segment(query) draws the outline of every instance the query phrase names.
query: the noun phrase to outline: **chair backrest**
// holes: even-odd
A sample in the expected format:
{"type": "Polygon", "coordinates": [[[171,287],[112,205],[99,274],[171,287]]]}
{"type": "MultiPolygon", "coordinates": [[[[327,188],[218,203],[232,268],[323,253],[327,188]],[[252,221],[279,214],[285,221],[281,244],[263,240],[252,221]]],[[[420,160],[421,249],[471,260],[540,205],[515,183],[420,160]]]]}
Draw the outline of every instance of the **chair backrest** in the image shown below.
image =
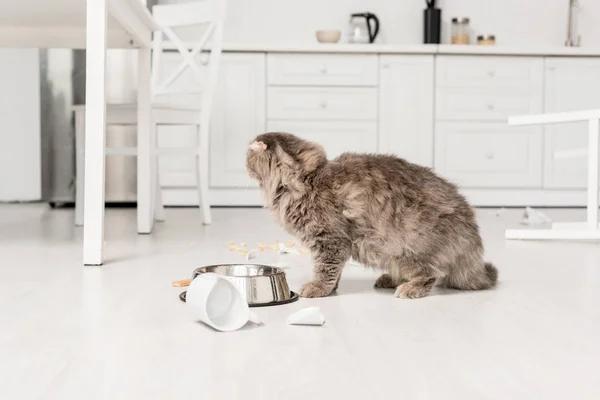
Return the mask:
{"type": "Polygon", "coordinates": [[[197,106],[204,113],[210,114],[218,77],[222,48],[223,26],[227,0],[201,0],[190,3],[155,5],[153,9],[153,16],[162,30],[154,33],[153,45],[152,95],[154,101],[157,96],[179,93],[201,94],[201,103],[197,106]],[[165,79],[162,74],[163,61],[165,50],[172,49],[173,45],[183,60],[165,79]],[[175,89],[173,85],[186,70],[190,71],[198,87],[187,87],[183,90],[175,89]],[[197,39],[183,41],[176,32],[177,28],[197,27],[200,33],[197,39]],[[207,43],[211,38],[210,49],[207,52],[207,43]],[[206,55],[209,60],[203,60],[206,55]]]}

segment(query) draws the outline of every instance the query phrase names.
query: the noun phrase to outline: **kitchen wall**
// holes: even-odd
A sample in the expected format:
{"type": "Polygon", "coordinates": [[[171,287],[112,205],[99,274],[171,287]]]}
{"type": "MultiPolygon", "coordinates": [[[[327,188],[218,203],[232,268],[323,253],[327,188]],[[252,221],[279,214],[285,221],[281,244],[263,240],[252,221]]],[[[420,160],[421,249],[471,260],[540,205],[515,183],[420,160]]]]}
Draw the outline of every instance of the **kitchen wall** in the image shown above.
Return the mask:
{"type": "MultiPolygon", "coordinates": [[[[378,15],[382,23],[381,43],[414,44],[422,42],[422,12],[426,0],[228,0],[228,12],[225,40],[231,42],[301,42],[314,41],[314,31],[318,29],[345,29],[349,14],[355,12],[370,11],[378,15]]],[[[449,37],[449,21],[456,16],[467,16],[471,18],[471,25],[475,33],[488,33],[495,34],[500,45],[563,45],[565,41],[569,0],[440,0],[443,11],[445,42],[449,37]]],[[[600,46],[600,24],[593,22],[600,20],[600,0],[580,0],[582,7],[580,19],[583,46],[600,46]]],[[[186,2],[190,0],[162,0],[161,3],[186,2]]]]}
{"type": "Polygon", "coordinates": [[[41,170],[40,113],[39,94],[40,90],[38,50],[32,49],[0,49],[0,120],[0,201],[22,201],[39,200],[41,196],[41,170]]]}

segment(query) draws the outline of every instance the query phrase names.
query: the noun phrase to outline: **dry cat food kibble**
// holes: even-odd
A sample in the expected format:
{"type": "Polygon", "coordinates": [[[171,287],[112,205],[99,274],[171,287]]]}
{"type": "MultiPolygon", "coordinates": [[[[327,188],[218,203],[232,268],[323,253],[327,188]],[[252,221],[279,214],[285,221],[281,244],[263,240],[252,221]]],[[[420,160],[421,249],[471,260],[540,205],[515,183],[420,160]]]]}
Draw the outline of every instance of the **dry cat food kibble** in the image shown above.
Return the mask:
{"type": "MultiPolygon", "coordinates": [[[[259,242],[257,243],[257,247],[252,249],[248,249],[246,242],[241,242],[238,246],[235,242],[231,241],[224,247],[229,247],[230,251],[238,252],[242,255],[246,256],[250,253],[257,251],[264,251],[267,249],[282,253],[295,254],[298,256],[304,255],[309,253],[308,249],[304,247],[298,247],[296,242],[289,240],[285,242],[285,245],[276,239],[275,244],[270,244],[270,245],[259,242]]],[[[256,256],[253,255],[249,258],[253,258],[256,256]]]]}

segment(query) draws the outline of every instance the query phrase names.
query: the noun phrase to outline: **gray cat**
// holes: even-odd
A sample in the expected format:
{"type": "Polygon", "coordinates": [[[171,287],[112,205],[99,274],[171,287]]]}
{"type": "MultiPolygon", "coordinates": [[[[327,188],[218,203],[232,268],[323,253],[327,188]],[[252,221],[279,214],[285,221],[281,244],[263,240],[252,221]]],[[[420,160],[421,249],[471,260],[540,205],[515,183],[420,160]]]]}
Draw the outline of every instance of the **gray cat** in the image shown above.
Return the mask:
{"type": "Polygon", "coordinates": [[[434,174],[431,170],[393,156],[346,153],[331,161],[327,160],[325,151],[321,146],[287,133],[267,133],[258,136],[250,145],[247,154],[247,168],[250,176],[260,182],[260,190],[268,208],[281,225],[310,249],[314,263],[314,278],[299,289],[302,297],[326,297],[337,288],[344,265],[351,257],[363,264],[384,271],[374,284],[376,288],[395,288],[395,296],[403,298],[419,298],[427,295],[435,284],[451,288],[470,290],[486,289],[494,286],[497,280],[497,268],[483,260],[483,246],[473,210],[454,185],[434,174]]]}

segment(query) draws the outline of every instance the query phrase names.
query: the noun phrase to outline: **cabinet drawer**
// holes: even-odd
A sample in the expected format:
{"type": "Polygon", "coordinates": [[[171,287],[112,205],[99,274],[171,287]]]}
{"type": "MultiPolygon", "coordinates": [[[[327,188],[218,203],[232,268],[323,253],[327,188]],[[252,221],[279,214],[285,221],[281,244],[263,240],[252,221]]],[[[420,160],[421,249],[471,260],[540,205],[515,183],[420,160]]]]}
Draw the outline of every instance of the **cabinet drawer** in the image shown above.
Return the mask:
{"type": "Polygon", "coordinates": [[[435,170],[461,186],[474,188],[497,187],[515,188],[522,187],[541,187],[542,181],[542,127],[508,127],[502,123],[447,123],[441,122],[436,125],[435,170]]]}
{"type": "Polygon", "coordinates": [[[373,88],[350,88],[304,87],[268,87],[268,119],[327,119],[350,120],[375,120],[377,116],[377,90],[373,88]]]}
{"type": "Polygon", "coordinates": [[[505,121],[509,116],[514,115],[541,113],[543,108],[543,95],[541,90],[511,90],[501,89],[461,88],[440,87],[436,91],[436,115],[438,120],[500,120],[505,121]]]}
{"type": "Polygon", "coordinates": [[[325,55],[283,54],[268,54],[268,84],[273,85],[320,85],[343,86],[376,86],[378,82],[378,60],[376,55],[325,55]]]}
{"type": "Polygon", "coordinates": [[[377,126],[376,122],[368,122],[312,121],[267,121],[267,127],[268,131],[275,132],[285,132],[292,133],[304,139],[316,142],[320,144],[326,149],[328,159],[332,159],[338,156],[344,152],[377,152],[377,126]]]}
{"type": "Polygon", "coordinates": [[[458,56],[438,56],[436,63],[436,86],[456,86],[460,87],[479,86],[497,86],[502,87],[516,85],[541,86],[543,81],[543,57],[500,57],[458,56]]]}

